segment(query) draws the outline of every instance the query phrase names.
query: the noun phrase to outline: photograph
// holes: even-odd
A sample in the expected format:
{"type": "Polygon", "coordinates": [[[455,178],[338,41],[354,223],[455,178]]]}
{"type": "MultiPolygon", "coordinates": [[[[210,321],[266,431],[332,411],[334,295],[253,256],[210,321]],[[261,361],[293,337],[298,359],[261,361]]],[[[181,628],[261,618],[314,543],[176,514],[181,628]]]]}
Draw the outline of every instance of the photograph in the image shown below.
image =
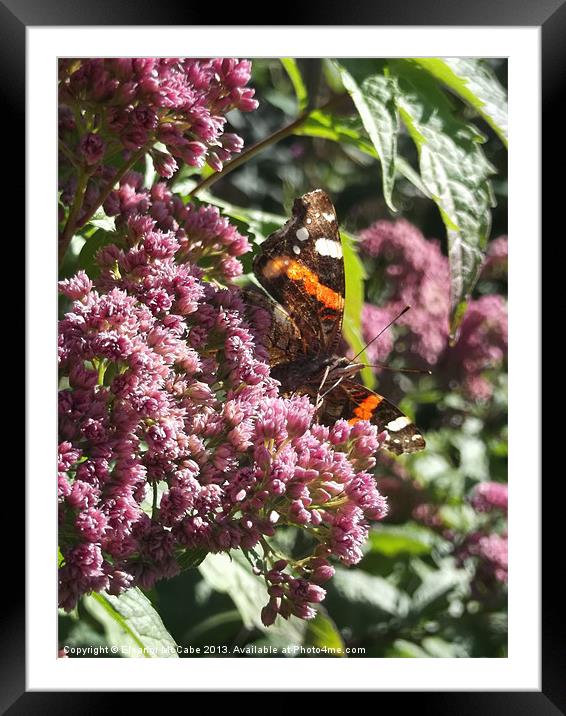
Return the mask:
{"type": "Polygon", "coordinates": [[[508,59],[504,56],[264,57],[60,56],[57,61],[57,120],[58,308],[57,527],[58,544],[57,659],[157,658],[496,659],[508,658],[508,360],[508,59]]]}
{"type": "Polygon", "coordinates": [[[560,563],[561,505],[542,470],[542,236],[561,205],[559,120],[566,65],[566,1],[542,0],[539,6],[442,0],[346,7],[288,6],[278,25],[255,24],[238,9],[213,26],[204,7],[142,4],[0,0],[0,40],[6,104],[5,170],[13,188],[5,212],[25,235],[23,322],[7,312],[8,323],[25,329],[25,465],[21,479],[9,476],[9,517],[21,506],[20,530],[10,531],[10,604],[0,623],[0,714],[8,716],[98,714],[116,708],[116,699],[172,693],[377,692],[386,703],[440,716],[566,715],[564,619],[554,564],[560,563]]]}

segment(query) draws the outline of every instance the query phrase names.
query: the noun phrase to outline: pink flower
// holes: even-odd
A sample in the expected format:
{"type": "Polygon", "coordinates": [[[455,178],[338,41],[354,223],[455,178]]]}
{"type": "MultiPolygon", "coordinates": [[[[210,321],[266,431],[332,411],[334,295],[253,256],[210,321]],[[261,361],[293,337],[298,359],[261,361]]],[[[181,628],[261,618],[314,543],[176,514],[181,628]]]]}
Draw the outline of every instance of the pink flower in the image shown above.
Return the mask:
{"type": "MultiPolygon", "coordinates": [[[[384,325],[408,304],[412,309],[398,320],[398,325],[407,328],[408,349],[430,365],[435,364],[446,347],[448,335],[449,295],[449,277],[448,260],[441,252],[438,242],[425,239],[419,230],[404,219],[394,221],[380,220],[360,233],[362,252],[376,261],[376,268],[388,290],[386,302],[380,309],[365,309],[364,314],[364,336],[368,341],[375,336],[380,324],[384,325]]],[[[384,333],[380,355],[386,355],[389,340],[384,333]]],[[[374,354],[379,351],[379,345],[371,348],[374,354]]]]}
{"type": "MultiPolygon", "coordinates": [[[[373,468],[380,440],[375,427],[362,420],[353,427],[341,420],[331,429],[316,424],[315,407],[306,396],[282,398],[246,317],[246,307],[238,289],[204,280],[204,270],[195,265],[211,248],[230,251],[235,262],[248,243],[215,208],[183,206],[162,183],[143,191],[138,175],[126,176],[117,193],[122,209],[116,221],[122,246],[105,246],[98,256],[100,274],[94,283],[81,274],[61,284],[66,297],[75,299],[60,323],[59,350],[61,375],[69,379],[60,396],[59,516],[62,558],[60,597],[63,608],[71,609],[82,594],[106,588],[115,595],[133,586],[150,588],[157,580],[171,578],[180,570],[180,559],[187,548],[214,552],[256,547],[262,538],[272,537],[280,525],[317,528],[321,534],[317,548],[298,564],[274,565],[269,555],[264,563],[270,601],[262,617],[267,624],[277,615],[310,618],[326,592],[319,586],[332,577],[331,555],[348,565],[359,561],[370,522],[385,517],[387,505],[367,470],[373,468]],[[157,483],[166,486],[149,516],[141,504],[152,504],[157,483]]],[[[211,262],[207,271],[212,274],[222,265],[211,262]]]]}
{"type": "Polygon", "coordinates": [[[462,323],[458,340],[454,348],[447,351],[443,363],[443,374],[456,384],[460,384],[468,395],[474,400],[485,400],[491,397],[493,386],[483,375],[486,370],[499,368],[506,358],[508,337],[507,318],[507,307],[504,299],[498,295],[487,295],[471,301],[462,323]]]}
{"type": "Polygon", "coordinates": [[[508,484],[492,482],[484,482],[478,484],[475,488],[471,501],[473,508],[480,512],[490,512],[494,510],[498,510],[507,514],[508,498],[508,484]]]}

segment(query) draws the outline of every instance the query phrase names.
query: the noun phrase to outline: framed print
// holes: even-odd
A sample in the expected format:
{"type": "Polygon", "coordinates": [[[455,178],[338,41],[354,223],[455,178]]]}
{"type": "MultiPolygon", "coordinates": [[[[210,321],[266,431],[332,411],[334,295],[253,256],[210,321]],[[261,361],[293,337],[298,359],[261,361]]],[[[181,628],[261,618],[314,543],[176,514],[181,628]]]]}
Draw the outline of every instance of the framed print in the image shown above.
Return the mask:
{"type": "Polygon", "coordinates": [[[6,143],[12,173],[26,148],[26,200],[19,203],[26,222],[26,468],[25,592],[3,621],[2,708],[9,714],[103,709],[108,691],[376,691],[415,700],[443,713],[559,712],[564,709],[562,619],[548,563],[543,584],[541,555],[553,555],[559,534],[556,499],[541,515],[540,280],[542,203],[558,191],[553,179],[540,197],[541,108],[549,167],[558,153],[557,101],[563,82],[565,12],[558,0],[534,7],[419,5],[413,9],[365,7],[345,25],[332,4],[316,22],[312,8],[301,8],[301,23],[207,25],[197,9],[161,7],[56,7],[3,3],[1,23],[12,128],[26,126],[25,139],[6,143]]]}

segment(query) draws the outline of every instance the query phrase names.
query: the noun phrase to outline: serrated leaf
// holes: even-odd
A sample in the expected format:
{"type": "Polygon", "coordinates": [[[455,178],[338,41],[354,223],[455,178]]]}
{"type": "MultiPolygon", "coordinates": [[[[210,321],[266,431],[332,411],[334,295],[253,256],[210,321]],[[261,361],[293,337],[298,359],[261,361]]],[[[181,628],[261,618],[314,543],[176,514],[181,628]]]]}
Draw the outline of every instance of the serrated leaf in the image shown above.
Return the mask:
{"type": "Polygon", "coordinates": [[[327,139],[341,143],[349,144],[356,147],[361,151],[378,160],[378,155],[372,144],[361,130],[361,126],[357,126],[356,122],[343,117],[338,118],[327,112],[318,109],[312,111],[304,122],[295,129],[294,134],[301,136],[308,136],[327,139]]]}
{"type": "Polygon", "coordinates": [[[490,68],[481,59],[463,58],[417,58],[413,60],[438,79],[477,111],[494,130],[506,147],[508,143],[508,112],[506,92],[490,68]]]}
{"type": "Polygon", "coordinates": [[[495,171],[487,159],[481,147],[484,138],[474,126],[456,117],[448,98],[435,81],[425,70],[406,61],[392,61],[391,66],[398,79],[397,101],[400,115],[418,149],[420,170],[423,182],[438,207],[447,230],[451,279],[451,334],[455,334],[466,303],[479,275],[491,224],[491,208],[493,200],[489,178],[495,171]]]}
{"type": "Polygon", "coordinates": [[[294,89],[298,104],[299,111],[303,111],[306,107],[308,102],[308,96],[307,89],[296,61],[294,58],[280,58],[281,64],[282,64],[290,79],[294,89]]]}
{"type": "MultiPolygon", "coordinates": [[[[374,159],[379,160],[378,153],[365,134],[357,127],[355,122],[342,118],[338,118],[327,112],[316,110],[309,114],[308,119],[295,130],[295,134],[301,136],[308,136],[325,139],[354,147],[358,150],[374,159]]],[[[429,191],[424,184],[420,176],[405,159],[398,154],[395,159],[395,171],[408,180],[425,196],[432,198],[429,191]]]]}
{"type": "Polygon", "coordinates": [[[339,65],[343,83],[350,95],[360,115],[364,127],[374,146],[382,166],[382,175],[384,199],[391,210],[396,211],[392,198],[392,194],[396,172],[395,165],[397,150],[398,117],[395,99],[396,89],[395,79],[385,75],[374,75],[367,77],[359,84],[344,66],[339,65]]]}
{"type": "Polygon", "coordinates": [[[128,657],[163,658],[178,658],[176,643],[166,629],[159,615],[147,597],[137,588],[133,588],[118,597],[103,593],[95,593],[82,599],[84,606],[104,627],[108,644],[117,648],[120,655],[128,657]]]}

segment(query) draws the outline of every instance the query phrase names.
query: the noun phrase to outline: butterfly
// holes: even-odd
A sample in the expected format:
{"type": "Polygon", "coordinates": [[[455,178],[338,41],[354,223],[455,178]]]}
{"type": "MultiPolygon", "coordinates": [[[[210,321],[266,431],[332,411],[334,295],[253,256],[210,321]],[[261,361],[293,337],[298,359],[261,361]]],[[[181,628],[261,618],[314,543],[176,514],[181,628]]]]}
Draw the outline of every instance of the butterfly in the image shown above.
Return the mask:
{"type": "Polygon", "coordinates": [[[253,263],[254,276],[269,295],[257,290],[248,291],[246,297],[249,302],[268,311],[271,321],[262,341],[269,352],[272,376],[280,382],[282,394],[306,394],[316,402],[320,423],[331,424],[342,417],[352,424],[360,420],[369,420],[386,433],[384,447],[395,454],[411,453],[425,448],[425,439],[410,418],[385,397],[361,384],[357,378],[363,364],[351,361],[337,353],[342,336],[345,299],[345,275],[343,254],[336,213],[329,196],[320,188],[294,200],[291,219],[262,243],[253,263]]]}

